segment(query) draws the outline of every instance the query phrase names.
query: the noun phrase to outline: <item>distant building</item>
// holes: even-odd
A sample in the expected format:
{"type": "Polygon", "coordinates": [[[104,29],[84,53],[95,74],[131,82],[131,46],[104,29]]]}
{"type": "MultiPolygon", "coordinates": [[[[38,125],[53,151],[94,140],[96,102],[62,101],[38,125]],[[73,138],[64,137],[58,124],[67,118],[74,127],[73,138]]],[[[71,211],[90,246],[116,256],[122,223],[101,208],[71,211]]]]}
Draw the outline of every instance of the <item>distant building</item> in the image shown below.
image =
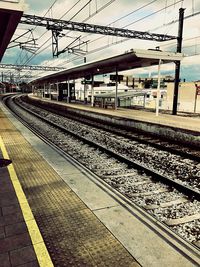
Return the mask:
{"type": "Polygon", "coordinates": [[[5,84],[0,82],[0,94],[6,93],[6,88],[5,84]]]}
{"type": "MultiPolygon", "coordinates": [[[[138,106],[151,109],[155,109],[157,100],[157,87],[158,83],[157,78],[134,78],[130,76],[120,76],[118,83],[119,105],[125,107],[134,106],[138,106]]],[[[200,81],[195,82],[180,82],[179,87],[178,107],[178,111],[183,112],[193,112],[200,113],[200,81]]],[[[101,81],[95,81],[93,89],[94,91],[94,98],[98,102],[104,103],[105,101],[109,101],[113,102],[116,88],[116,78],[114,74],[111,79],[107,77],[105,84],[105,79],[101,81]],[[102,99],[106,99],[104,102],[100,100],[102,94],[102,99]]],[[[159,102],[159,109],[172,111],[174,90],[174,77],[170,76],[162,76],[161,78],[159,102]]],[[[45,97],[57,100],[67,101],[68,95],[67,82],[58,85],[54,84],[37,88],[35,94],[40,97],[45,97]]],[[[91,81],[70,83],[70,100],[75,100],[89,102],[91,101],[91,81]]]]}
{"type": "MultiPolygon", "coordinates": [[[[198,88],[199,85],[200,87],[200,82],[181,82],[179,85],[178,104],[178,111],[183,112],[193,112],[200,113],[200,91],[198,88]]],[[[166,107],[164,107],[168,110],[172,110],[173,100],[174,88],[174,84],[172,83],[168,83],[167,86],[167,92],[166,107]]]]}

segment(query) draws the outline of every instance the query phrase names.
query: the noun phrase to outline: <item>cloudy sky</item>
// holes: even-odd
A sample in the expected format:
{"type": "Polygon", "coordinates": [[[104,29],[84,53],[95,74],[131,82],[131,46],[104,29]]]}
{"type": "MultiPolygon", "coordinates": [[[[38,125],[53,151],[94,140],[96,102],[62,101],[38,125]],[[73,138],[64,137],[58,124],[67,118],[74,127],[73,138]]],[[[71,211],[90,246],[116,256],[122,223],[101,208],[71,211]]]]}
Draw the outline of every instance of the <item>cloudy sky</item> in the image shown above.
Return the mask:
{"type": "MultiPolygon", "coordinates": [[[[181,65],[181,78],[189,81],[196,80],[200,80],[200,41],[200,13],[200,0],[98,0],[24,0],[23,3],[26,14],[50,17],[57,19],[69,20],[94,24],[131,29],[141,31],[146,31],[165,34],[177,35],[178,29],[178,24],[176,21],[178,18],[179,8],[185,8],[183,51],[185,55],[181,65]]],[[[172,41],[157,43],[153,41],[149,41],[132,39],[126,40],[120,37],[106,36],[77,32],[63,30],[61,34],[65,36],[59,37],[59,51],[61,51],[71,43],[74,42],[71,46],[76,45],[76,50],[74,55],[70,50],[60,54],[58,58],[52,57],[51,32],[43,28],[30,25],[19,24],[16,32],[12,39],[14,39],[25,33],[27,34],[17,40],[22,43],[21,48],[19,46],[8,49],[5,54],[2,63],[13,64],[17,64],[55,66],[61,66],[65,68],[69,68],[83,63],[83,58],[86,57],[87,62],[116,55],[135,48],[148,49],[153,49],[158,45],[162,51],[176,51],[176,42],[172,41]],[[28,41],[29,45],[23,43],[28,41]]],[[[136,76],[154,76],[157,72],[157,67],[145,68],[127,72],[136,76]]],[[[174,75],[174,64],[162,65],[161,72],[163,75],[167,74],[174,75]]],[[[48,75],[49,72],[24,72],[20,75],[31,75],[35,77],[48,75]]],[[[17,45],[12,42],[10,46],[17,45]]]]}

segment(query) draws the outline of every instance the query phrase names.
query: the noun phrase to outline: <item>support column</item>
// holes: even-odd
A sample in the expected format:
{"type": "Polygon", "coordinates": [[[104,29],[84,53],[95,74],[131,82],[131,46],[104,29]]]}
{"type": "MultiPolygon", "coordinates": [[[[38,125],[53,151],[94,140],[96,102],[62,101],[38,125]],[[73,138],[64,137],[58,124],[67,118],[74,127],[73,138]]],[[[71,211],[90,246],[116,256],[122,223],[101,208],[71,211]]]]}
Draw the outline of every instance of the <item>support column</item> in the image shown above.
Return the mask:
{"type": "Polygon", "coordinates": [[[57,102],[59,99],[59,87],[58,80],[56,84],[57,94],[57,102]]]}
{"type": "Polygon", "coordinates": [[[117,109],[118,105],[118,69],[116,66],[116,84],[115,97],[115,111],[117,109]]]}
{"type": "Polygon", "coordinates": [[[68,91],[67,98],[67,103],[70,103],[70,82],[68,77],[67,84],[67,89],[68,87],[67,91],[68,89],[67,93],[68,91]]]}
{"type": "Polygon", "coordinates": [[[94,104],[94,76],[92,73],[92,77],[91,90],[91,105],[93,108],[94,104]]]}
{"type": "Polygon", "coordinates": [[[132,86],[134,90],[135,83],[135,79],[133,77],[132,82],[132,86]]]}
{"type": "Polygon", "coordinates": [[[76,89],[75,82],[76,80],[74,78],[73,82],[74,86],[74,99],[76,103],[76,89]]]}
{"type": "Polygon", "coordinates": [[[143,104],[144,109],[145,108],[146,100],[146,93],[144,93],[143,104]]]}
{"type": "MultiPolygon", "coordinates": [[[[174,89],[173,106],[172,115],[176,115],[177,113],[178,94],[179,86],[180,68],[180,61],[176,61],[175,64],[176,68],[175,69],[175,80],[174,89]]],[[[180,53],[181,53],[182,49],[182,38],[183,28],[184,14],[184,10],[186,9],[180,8],[179,11],[179,27],[178,31],[177,46],[177,52],[180,53]]]]}
{"type": "Polygon", "coordinates": [[[160,72],[161,64],[162,60],[160,58],[158,68],[158,78],[157,91],[156,106],[156,116],[158,116],[159,112],[159,107],[160,93],[160,72]]]}
{"type": "Polygon", "coordinates": [[[87,104],[86,97],[86,79],[84,77],[84,92],[83,96],[84,100],[84,104],[87,104]]]}
{"type": "Polygon", "coordinates": [[[199,87],[196,83],[195,85],[195,94],[194,107],[194,113],[196,113],[197,99],[200,92],[200,85],[199,87]]]}
{"type": "Polygon", "coordinates": [[[49,93],[49,99],[51,99],[51,84],[49,82],[49,90],[48,95],[49,93]]]}
{"type": "Polygon", "coordinates": [[[42,98],[45,97],[45,82],[44,84],[44,89],[43,87],[44,92],[42,94],[42,98]]]}

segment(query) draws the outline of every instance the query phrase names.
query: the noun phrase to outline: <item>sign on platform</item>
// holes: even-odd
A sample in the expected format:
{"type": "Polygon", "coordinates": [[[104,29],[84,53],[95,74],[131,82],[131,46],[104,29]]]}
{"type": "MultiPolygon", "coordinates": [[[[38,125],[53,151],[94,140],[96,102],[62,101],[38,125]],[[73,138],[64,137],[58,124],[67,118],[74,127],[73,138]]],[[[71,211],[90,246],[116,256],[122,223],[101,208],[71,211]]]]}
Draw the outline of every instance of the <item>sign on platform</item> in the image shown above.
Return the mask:
{"type": "Polygon", "coordinates": [[[200,86],[198,85],[196,85],[196,95],[200,95],[200,86]]]}

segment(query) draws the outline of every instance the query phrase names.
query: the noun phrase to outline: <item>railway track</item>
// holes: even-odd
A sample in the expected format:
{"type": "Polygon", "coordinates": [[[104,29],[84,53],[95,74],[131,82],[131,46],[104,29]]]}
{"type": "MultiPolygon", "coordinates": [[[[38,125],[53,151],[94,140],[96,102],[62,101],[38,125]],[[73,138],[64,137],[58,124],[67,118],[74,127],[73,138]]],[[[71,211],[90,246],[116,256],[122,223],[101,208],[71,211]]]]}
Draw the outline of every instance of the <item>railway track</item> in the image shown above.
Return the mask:
{"type": "MultiPolygon", "coordinates": [[[[127,140],[127,137],[122,140],[113,134],[100,131],[99,129],[89,129],[88,125],[85,126],[81,124],[72,125],[70,120],[42,110],[35,107],[25,106],[19,98],[16,103],[22,107],[15,106],[13,99],[9,98],[7,103],[19,117],[23,118],[35,131],[39,132],[63,151],[69,154],[94,173],[110,186],[122,194],[130,201],[132,201],[144,209],[155,218],[166,225],[189,243],[196,246],[196,248],[200,248],[199,239],[200,241],[200,206],[199,201],[200,191],[197,182],[200,167],[198,163],[188,158],[184,159],[174,154],[172,158],[177,162],[172,166],[179,172],[181,177],[185,173],[185,177],[181,180],[177,174],[170,177],[171,171],[167,172],[159,171],[154,168],[152,164],[147,164],[145,160],[146,155],[142,154],[145,148],[141,148],[141,157],[133,157],[128,153],[131,148],[135,155],[139,153],[136,149],[139,144],[137,143],[132,144],[133,140],[127,140]],[[187,175],[187,171],[193,167],[197,178],[190,179],[187,175]],[[190,163],[182,173],[183,165],[179,166],[180,159],[186,164],[190,163]],[[31,115],[29,113],[32,108],[31,115]],[[144,159],[143,163],[140,159],[144,159]]],[[[158,164],[163,164],[165,155],[159,151],[155,151],[156,147],[153,147],[153,153],[162,155],[158,164]]],[[[158,156],[156,160],[158,163],[158,156]]]]}
{"type": "MultiPolygon", "coordinates": [[[[27,105],[27,109],[44,117],[48,118],[49,121],[61,125],[72,134],[79,135],[80,138],[95,145],[101,146],[104,150],[107,149],[111,153],[125,161],[128,160],[128,163],[136,164],[139,168],[141,164],[143,168],[147,167],[147,173],[151,169],[159,175],[170,177],[176,181],[175,185],[177,185],[178,181],[186,186],[191,187],[195,195],[195,187],[199,192],[199,179],[200,175],[198,162],[194,157],[192,160],[185,155],[184,157],[176,152],[176,154],[167,151],[160,146],[159,149],[156,148],[149,143],[145,144],[139,142],[131,139],[127,136],[123,137],[118,134],[111,133],[93,126],[88,127],[83,123],[78,123],[73,120],[54,114],[40,108],[39,109],[33,106],[28,105],[24,102],[20,102],[23,107],[27,105]]],[[[196,196],[198,199],[198,192],[196,196]]],[[[166,177],[166,183],[168,180],[166,177]]],[[[171,184],[174,181],[170,181],[171,184]]]]}
{"type": "Polygon", "coordinates": [[[50,111],[50,112],[59,114],[63,116],[83,123],[89,126],[97,127],[97,128],[105,130],[111,133],[116,134],[121,137],[128,138],[131,140],[144,144],[149,145],[158,149],[161,149],[180,156],[200,162],[200,152],[198,148],[193,145],[189,144],[189,145],[182,142],[173,142],[171,139],[170,141],[164,138],[161,138],[158,134],[157,136],[137,130],[138,129],[133,130],[125,129],[121,127],[109,124],[105,122],[99,122],[91,117],[89,118],[82,116],[77,117],[77,115],[72,113],[66,112],[56,107],[52,108],[48,106],[44,105],[43,106],[37,101],[31,99],[24,95],[22,98],[24,102],[28,103],[32,105],[35,105],[43,109],[50,111]]]}

